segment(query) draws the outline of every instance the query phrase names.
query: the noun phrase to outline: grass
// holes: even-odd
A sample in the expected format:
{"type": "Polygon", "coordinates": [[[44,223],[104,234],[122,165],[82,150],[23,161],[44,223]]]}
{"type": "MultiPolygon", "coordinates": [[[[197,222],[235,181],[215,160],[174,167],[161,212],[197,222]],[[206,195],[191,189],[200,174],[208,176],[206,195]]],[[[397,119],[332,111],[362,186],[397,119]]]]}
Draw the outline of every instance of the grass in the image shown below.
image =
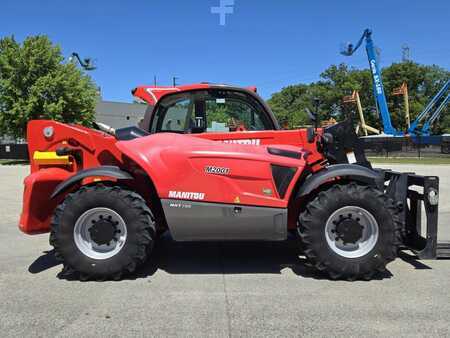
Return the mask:
{"type": "Polygon", "coordinates": [[[429,158],[431,157],[420,158],[414,157],[416,158],[406,157],[407,158],[399,157],[369,157],[369,161],[373,163],[380,164],[402,164],[437,165],[450,165],[450,157],[439,157],[433,158],[435,157],[429,158]]]}
{"type": "Polygon", "coordinates": [[[28,165],[29,163],[29,161],[27,160],[20,160],[4,159],[0,159],[0,165],[28,165]]]}

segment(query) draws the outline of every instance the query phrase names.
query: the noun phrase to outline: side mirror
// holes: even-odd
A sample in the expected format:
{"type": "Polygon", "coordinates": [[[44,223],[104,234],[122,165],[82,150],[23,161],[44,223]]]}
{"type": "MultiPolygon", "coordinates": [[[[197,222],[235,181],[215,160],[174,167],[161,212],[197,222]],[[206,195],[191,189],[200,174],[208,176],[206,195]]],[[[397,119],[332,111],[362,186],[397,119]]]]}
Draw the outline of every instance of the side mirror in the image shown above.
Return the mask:
{"type": "Polygon", "coordinates": [[[311,144],[312,143],[314,142],[316,134],[315,131],[315,129],[311,127],[307,128],[307,142],[311,144]]]}
{"type": "Polygon", "coordinates": [[[307,108],[305,108],[306,113],[307,111],[308,118],[311,123],[311,124],[316,125],[317,120],[317,116],[307,108]]]}
{"type": "Polygon", "coordinates": [[[317,129],[319,126],[319,124],[317,112],[314,113],[312,112],[307,108],[304,110],[306,110],[308,117],[309,120],[314,127],[314,129],[317,129]]]}

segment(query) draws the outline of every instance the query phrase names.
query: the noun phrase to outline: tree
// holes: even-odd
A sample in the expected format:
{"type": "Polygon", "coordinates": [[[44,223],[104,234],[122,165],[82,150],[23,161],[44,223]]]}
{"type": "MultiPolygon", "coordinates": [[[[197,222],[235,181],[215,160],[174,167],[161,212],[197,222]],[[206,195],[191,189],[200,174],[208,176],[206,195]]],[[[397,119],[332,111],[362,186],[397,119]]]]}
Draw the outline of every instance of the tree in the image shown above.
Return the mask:
{"type": "Polygon", "coordinates": [[[45,36],[32,36],[27,38],[20,44],[12,37],[7,37],[0,39],[0,133],[18,138],[25,136],[27,122],[33,119],[51,119],[69,123],[77,123],[89,126],[94,121],[94,109],[97,96],[97,90],[90,77],[81,72],[73,63],[63,63],[63,57],[59,46],[55,45],[45,36]]]}
{"type": "Polygon", "coordinates": [[[279,121],[288,121],[289,126],[293,127],[307,123],[307,115],[305,109],[310,105],[308,101],[309,96],[307,94],[308,85],[300,84],[286,87],[279,93],[275,93],[269,101],[269,103],[274,113],[277,117],[279,121]]]}
{"type": "MultiPolygon", "coordinates": [[[[364,111],[366,123],[377,128],[382,128],[382,124],[378,115],[373,94],[371,71],[351,68],[344,64],[331,66],[322,73],[319,81],[309,84],[292,85],[284,88],[279,92],[272,95],[268,102],[278,119],[288,120],[290,127],[295,127],[305,124],[307,120],[305,108],[312,109],[314,99],[318,98],[320,102],[319,119],[327,119],[332,116],[340,120],[351,115],[356,109],[355,105],[342,104],[342,98],[347,95],[351,95],[354,90],[358,90],[364,111]],[[340,112],[337,116],[333,111],[335,106],[341,106],[340,112]]],[[[408,84],[411,116],[412,120],[417,116],[450,76],[450,72],[435,65],[422,65],[412,62],[403,63],[395,63],[383,69],[382,73],[385,91],[393,123],[400,130],[406,130],[403,100],[391,94],[394,88],[399,87],[404,81],[408,84]]],[[[450,118],[443,111],[440,121],[434,128],[435,133],[450,131],[450,118]]]]}

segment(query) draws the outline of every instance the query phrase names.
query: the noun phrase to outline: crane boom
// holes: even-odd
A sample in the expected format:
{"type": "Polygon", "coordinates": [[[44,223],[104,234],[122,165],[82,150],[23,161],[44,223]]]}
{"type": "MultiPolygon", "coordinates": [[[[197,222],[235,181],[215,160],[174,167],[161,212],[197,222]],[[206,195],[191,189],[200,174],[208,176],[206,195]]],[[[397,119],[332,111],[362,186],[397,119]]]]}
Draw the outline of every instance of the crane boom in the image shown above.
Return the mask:
{"type": "Polygon", "coordinates": [[[349,44],[345,51],[341,52],[343,55],[350,56],[360,47],[365,38],[366,44],[366,49],[373,82],[373,90],[377,109],[379,112],[382,120],[384,133],[391,135],[401,135],[402,133],[395,129],[392,124],[384,89],[380,68],[377,61],[376,49],[372,37],[372,32],[370,29],[366,29],[356,45],[349,44]]]}
{"type": "Polygon", "coordinates": [[[446,96],[446,97],[429,119],[425,122],[422,128],[421,133],[423,135],[429,135],[430,133],[430,129],[431,125],[435,122],[436,119],[438,119],[441,113],[449,102],[450,102],[450,94],[446,96]]]}
{"type": "MultiPolygon", "coordinates": [[[[365,39],[366,45],[366,50],[372,76],[373,86],[373,90],[377,109],[381,117],[385,134],[394,135],[402,135],[402,132],[393,127],[384,89],[380,68],[378,63],[376,49],[372,37],[372,30],[366,29],[356,45],[350,44],[347,47],[341,54],[349,56],[355,53],[360,47],[365,39]]],[[[441,101],[440,101],[448,91],[450,86],[450,80],[448,80],[431,101],[427,105],[425,108],[410,125],[408,129],[408,134],[413,135],[418,134],[428,136],[430,132],[431,125],[437,120],[444,109],[450,101],[450,93],[441,101]],[[420,123],[423,122],[422,129],[418,129],[420,123]],[[424,121],[424,119],[431,114],[431,117],[424,121]],[[433,108],[439,104],[439,105],[433,112],[433,108]]]]}
{"type": "MultiPolygon", "coordinates": [[[[424,109],[411,124],[410,128],[408,130],[408,134],[415,135],[418,131],[418,127],[421,122],[429,115],[433,108],[439,101],[447,92],[450,86],[450,79],[445,84],[427,105],[424,109]]],[[[448,103],[450,99],[448,94],[438,107],[433,113],[429,119],[424,122],[422,128],[419,133],[422,135],[430,135],[430,128],[433,123],[440,115],[448,103]]]]}

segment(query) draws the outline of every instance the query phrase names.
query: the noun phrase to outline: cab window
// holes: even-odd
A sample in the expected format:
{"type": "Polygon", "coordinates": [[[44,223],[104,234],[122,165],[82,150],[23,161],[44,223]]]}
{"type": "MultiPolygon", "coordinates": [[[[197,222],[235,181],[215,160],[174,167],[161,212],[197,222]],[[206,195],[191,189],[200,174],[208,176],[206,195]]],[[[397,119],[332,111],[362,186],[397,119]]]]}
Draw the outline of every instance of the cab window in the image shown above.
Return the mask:
{"type": "Polygon", "coordinates": [[[244,93],[227,91],[211,91],[209,95],[204,98],[206,114],[207,128],[206,132],[222,132],[245,131],[255,131],[273,129],[272,125],[268,119],[263,108],[254,98],[244,93]]]}
{"type": "Polygon", "coordinates": [[[162,132],[186,132],[192,127],[195,120],[195,106],[192,93],[184,93],[182,94],[171,95],[162,99],[152,120],[150,131],[151,133],[162,132]]]}
{"type": "Polygon", "coordinates": [[[229,90],[221,90],[212,89],[208,90],[200,90],[187,93],[170,94],[162,98],[155,108],[156,109],[151,122],[150,129],[150,133],[165,132],[192,133],[247,131],[270,130],[274,129],[273,123],[262,105],[255,98],[248,94],[237,91],[229,90]]]}

